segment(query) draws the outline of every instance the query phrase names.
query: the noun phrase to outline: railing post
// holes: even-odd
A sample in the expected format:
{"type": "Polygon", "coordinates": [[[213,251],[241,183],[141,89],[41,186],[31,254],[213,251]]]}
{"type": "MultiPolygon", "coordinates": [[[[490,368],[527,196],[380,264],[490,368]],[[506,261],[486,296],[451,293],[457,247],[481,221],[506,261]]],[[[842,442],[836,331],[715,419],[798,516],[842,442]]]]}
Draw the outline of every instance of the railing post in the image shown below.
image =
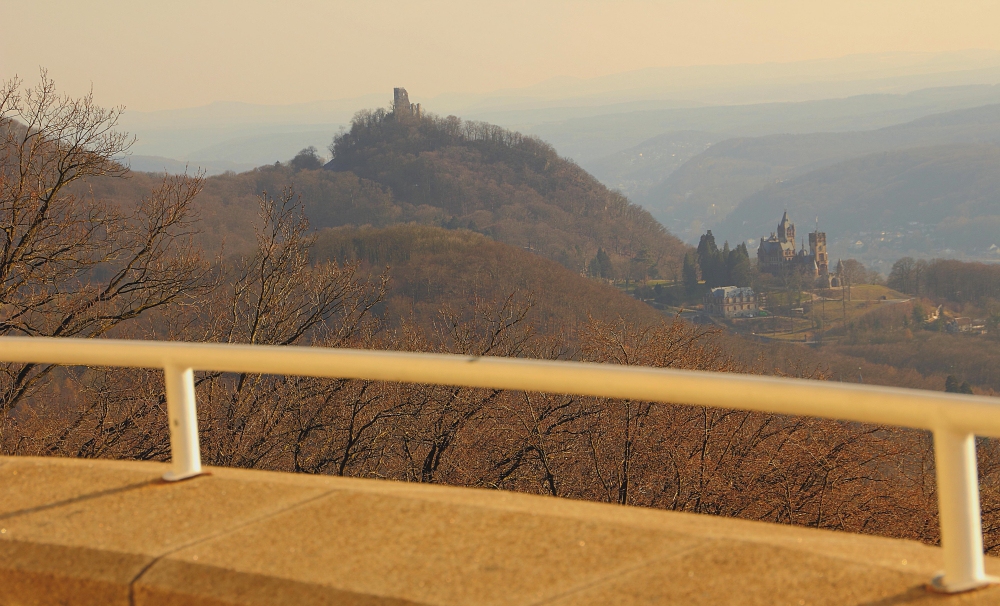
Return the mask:
{"type": "Polygon", "coordinates": [[[200,448],[193,373],[192,369],[167,364],[164,369],[172,463],[172,469],[162,477],[166,481],[177,481],[196,476],[202,473],[201,468],[200,448]]]}
{"type": "Polygon", "coordinates": [[[987,585],[996,580],[986,576],[984,569],[983,544],[975,439],[974,434],[949,427],[940,427],[934,430],[934,442],[941,542],[945,564],[944,572],[933,579],[933,587],[941,592],[952,593],[966,591],[987,585]]]}

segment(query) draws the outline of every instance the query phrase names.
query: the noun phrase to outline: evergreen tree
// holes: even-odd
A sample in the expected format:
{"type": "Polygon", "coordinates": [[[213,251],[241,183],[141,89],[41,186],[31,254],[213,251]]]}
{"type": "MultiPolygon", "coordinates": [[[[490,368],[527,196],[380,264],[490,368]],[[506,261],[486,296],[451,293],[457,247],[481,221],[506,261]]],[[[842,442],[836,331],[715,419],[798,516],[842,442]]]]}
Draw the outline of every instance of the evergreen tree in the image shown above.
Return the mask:
{"type": "Polygon", "coordinates": [[[698,261],[703,262],[715,255],[718,250],[718,248],[711,230],[708,230],[707,233],[701,236],[697,250],[698,261]]]}
{"type": "Polygon", "coordinates": [[[609,279],[613,279],[613,267],[609,256],[603,248],[598,248],[597,255],[588,263],[588,271],[591,276],[609,279]]]}
{"type": "Polygon", "coordinates": [[[727,259],[727,271],[730,284],[743,287],[751,285],[753,278],[753,266],[750,260],[747,248],[745,243],[741,243],[732,251],[727,259]]]}
{"type": "Polygon", "coordinates": [[[705,281],[706,285],[710,287],[726,285],[726,270],[724,252],[719,250],[710,229],[701,238],[697,250],[697,258],[701,271],[702,277],[705,281]]]}
{"type": "Polygon", "coordinates": [[[711,230],[701,237],[697,250],[697,259],[702,278],[708,287],[725,286],[751,286],[753,278],[753,266],[745,243],[741,243],[731,250],[727,241],[722,249],[718,248],[711,230]]]}
{"type": "Polygon", "coordinates": [[[722,249],[719,254],[716,262],[718,269],[716,278],[720,286],[727,286],[732,285],[732,282],[729,269],[729,262],[733,252],[729,246],[728,241],[725,241],[722,249]]]}
{"type": "Polygon", "coordinates": [[[684,258],[682,273],[684,286],[690,294],[698,287],[698,271],[696,258],[694,254],[688,252],[684,258]]]}
{"type": "Polygon", "coordinates": [[[736,250],[745,258],[749,259],[749,255],[747,247],[745,242],[743,242],[738,245],[736,250]]]}

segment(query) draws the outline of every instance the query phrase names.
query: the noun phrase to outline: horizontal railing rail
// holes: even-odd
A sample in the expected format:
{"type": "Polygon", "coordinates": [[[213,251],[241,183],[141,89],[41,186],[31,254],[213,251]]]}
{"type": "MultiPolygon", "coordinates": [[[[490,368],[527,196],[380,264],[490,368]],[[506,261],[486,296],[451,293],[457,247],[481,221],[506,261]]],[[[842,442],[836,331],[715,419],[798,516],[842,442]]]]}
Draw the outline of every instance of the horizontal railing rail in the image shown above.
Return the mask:
{"type": "Polygon", "coordinates": [[[440,354],[305,347],[34,337],[0,337],[1,362],[112,367],[159,368],[164,371],[173,467],[164,478],[173,482],[201,474],[201,466],[193,371],[211,371],[308,376],[518,390],[640,400],[807,416],[916,428],[933,432],[938,487],[941,540],[945,563],[944,572],[932,581],[937,589],[948,592],[964,591],[997,582],[985,574],[975,442],[975,435],[1000,438],[1000,401],[987,397],[811,380],[576,362],[440,354]]]}

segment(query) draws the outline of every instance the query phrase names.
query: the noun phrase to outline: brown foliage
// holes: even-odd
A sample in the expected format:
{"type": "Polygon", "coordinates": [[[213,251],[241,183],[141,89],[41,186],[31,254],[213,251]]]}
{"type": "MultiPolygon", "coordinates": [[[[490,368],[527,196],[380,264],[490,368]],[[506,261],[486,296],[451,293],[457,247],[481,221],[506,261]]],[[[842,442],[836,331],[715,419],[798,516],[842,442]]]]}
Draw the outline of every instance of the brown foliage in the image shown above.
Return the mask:
{"type": "MultiPolygon", "coordinates": [[[[0,299],[0,335],[95,337],[106,334],[117,326],[149,311],[197,295],[207,276],[206,266],[189,242],[193,227],[190,204],[202,185],[201,178],[169,177],[138,202],[124,208],[70,189],[74,183],[91,176],[120,176],[124,170],[113,159],[128,148],[128,138],[112,130],[121,110],[106,110],[93,105],[90,95],[78,100],[56,94],[53,82],[42,72],[41,83],[21,94],[16,78],[0,87],[0,299]]],[[[34,389],[50,370],[50,366],[30,365],[5,365],[0,376],[0,412],[7,412],[34,389]]]]}
{"type": "MultiPolygon", "coordinates": [[[[204,374],[198,377],[199,410],[206,463],[214,464],[508,489],[576,498],[934,540],[932,493],[928,491],[926,460],[927,448],[922,436],[845,423],[656,403],[453,387],[243,375],[204,374]]],[[[306,264],[304,228],[288,196],[277,203],[263,202],[259,253],[230,270],[233,277],[202,306],[203,321],[179,315],[158,320],[172,338],[199,338],[219,341],[354,346],[587,361],[734,372],[755,371],[725,354],[711,332],[680,322],[589,321],[573,347],[552,333],[536,335],[529,302],[515,293],[497,301],[479,299],[465,309],[443,309],[430,330],[405,321],[392,330],[378,331],[379,321],[369,313],[384,291],[355,280],[352,266],[306,264]]],[[[70,378],[76,382],[75,410],[36,402],[5,434],[5,447],[10,452],[164,459],[167,455],[161,379],[155,371],[92,371],[70,378]]]]}
{"type": "Polygon", "coordinates": [[[359,112],[349,130],[336,137],[330,148],[334,157],[329,167],[336,171],[349,171],[385,186],[402,205],[405,216],[418,222],[468,228],[517,247],[525,247],[579,272],[603,247],[615,263],[624,267],[641,258],[646,268],[653,267],[663,276],[678,273],[685,246],[662,228],[647,211],[629,202],[622,194],[610,191],[576,165],[559,157],[551,147],[536,139],[489,124],[425,115],[418,121],[397,121],[393,114],[380,110],[359,112]]]}
{"type": "MultiPolygon", "coordinates": [[[[209,464],[508,489],[541,494],[881,534],[936,541],[932,462],[927,435],[888,428],[738,411],[739,394],[733,394],[734,409],[710,409],[672,404],[471,388],[210,372],[196,375],[203,458],[209,464]]],[[[10,254],[9,275],[25,277],[0,303],[9,332],[335,347],[357,347],[583,361],[729,372],[772,372],[770,365],[733,356],[716,333],[675,320],[594,314],[570,330],[533,315],[532,297],[514,284],[439,310],[432,323],[380,316],[387,280],[364,278],[356,261],[311,260],[308,226],[293,194],[259,198],[254,247],[239,256],[208,265],[182,244],[198,179],[169,181],[130,213],[109,205],[70,203],[49,186],[22,197],[29,183],[13,186],[19,151],[5,151],[3,202],[10,208],[7,250],[15,250],[14,242],[36,242],[25,249],[44,252],[34,263],[10,254]],[[21,216],[37,217],[19,228],[21,216]],[[64,250],[77,251],[63,262],[64,250]]],[[[162,378],[158,371],[110,369],[28,371],[6,364],[8,403],[0,420],[0,447],[4,453],[164,460],[169,455],[162,378]]],[[[1000,465],[994,442],[985,442],[981,450],[988,546],[998,550],[1000,465]]],[[[46,153],[63,154],[57,137],[37,143],[46,153]]],[[[35,125],[19,131],[6,122],[27,149],[35,125]]],[[[472,129],[478,144],[504,132],[472,129]]],[[[38,175],[56,174],[56,186],[74,174],[39,170],[38,175]]]]}
{"type": "Polygon", "coordinates": [[[908,257],[904,257],[894,264],[889,277],[889,285],[903,292],[963,303],[1000,299],[1000,267],[994,264],[943,259],[934,259],[929,262],[908,257]]]}
{"type": "Polygon", "coordinates": [[[472,305],[476,299],[502,300],[514,290],[532,294],[532,320],[540,333],[573,332],[586,323],[589,316],[609,320],[619,317],[652,322],[662,317],[660,313],[643,303],[597,281],[587,279],[553,261],[541,258],[529,251],[505,245],[468,230],[447,230],[437,227],[414,225],[398,225],[380,229],[343,227],[319,232],[312,251],[316,259],[336,259],[342,262],[360,262],[362,271],[389,273],[392,287],[386,301],[388,320],[408,318],[427,327],[444,303],[456,309],[472,305]]]}
{"type": "MultiPolygon", "coordinates": [[[[927,440],[920,434],[839,422],[647,402],[454,387],[246,375],[201,374],[197,381],[204,459],[211,464],[507,489],[558,496],[934,540],[933,487],[927,440]]],[[[679,321],[642,325],[592,320],[580,336],[579,350],[570,350],[562,339],[535,334],[528,303],[515,294],[498,302],[478,300],[470,310],[443,310],[432,331],[405,322],[395,330],[378,332],[368,313],[346,314],[308,335],[299,319],[280,335],[301,334],[291,342],[588,361],[734,372],[753,371],[731,359],[713,343],[713,334],[679,321]]],[[[5,450],[17,452],[164,460],[167,456],[161,380],[157,372],[110,370],[76,375],[75,411],[37,401],[5,435],[5,450]]],[[[240,327],[265,308],[263,323],[273,327],[296,315],[257,296],[263,302],[251,313],[241,314],[240,327]]],[[[381,293],[357,285],[345,307],[368,310],[381,293]]],[[[335,275],[342,287],[350,284],[350,269],[335,275]]],[[[258,342],[287,342],[286,337],[276,335],[258,342]]],[[[297,278],[318,279],[312,271],[297,278]]],[[[244,296],[233,290],[223,299],[244,296]]]]}

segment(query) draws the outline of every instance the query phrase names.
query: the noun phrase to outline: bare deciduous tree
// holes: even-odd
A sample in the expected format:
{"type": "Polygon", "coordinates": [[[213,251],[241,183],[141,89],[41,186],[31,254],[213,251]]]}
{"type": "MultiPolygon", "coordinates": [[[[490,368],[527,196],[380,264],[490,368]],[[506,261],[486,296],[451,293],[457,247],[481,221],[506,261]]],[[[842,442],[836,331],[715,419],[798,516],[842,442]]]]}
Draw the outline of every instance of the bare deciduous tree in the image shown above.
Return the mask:
{"type": "MultiPolygon", "coordinates": [[[[133,207],[123,208],[95,198],[76,185],[89,176],[124,176],[127,170],[115,160],[129,148],[130,139],[114,129],[122,109],[107,110],[94,105],[91,95],[76,99],[56,94],[54,84],[43,70],[39,85],[21,92],[17,78],[0,86],[0,335],[95,337],[106,334],[117,326],[148,311],[193,295],[206,284],[207,268],[188,239],[194,227],[190,204],[203,185],[201,177],[171,177],[133,207]]],[[[4,365],[0,377],[0,411],[9,411],[51,371],[48,365],[4,365]]]]}

